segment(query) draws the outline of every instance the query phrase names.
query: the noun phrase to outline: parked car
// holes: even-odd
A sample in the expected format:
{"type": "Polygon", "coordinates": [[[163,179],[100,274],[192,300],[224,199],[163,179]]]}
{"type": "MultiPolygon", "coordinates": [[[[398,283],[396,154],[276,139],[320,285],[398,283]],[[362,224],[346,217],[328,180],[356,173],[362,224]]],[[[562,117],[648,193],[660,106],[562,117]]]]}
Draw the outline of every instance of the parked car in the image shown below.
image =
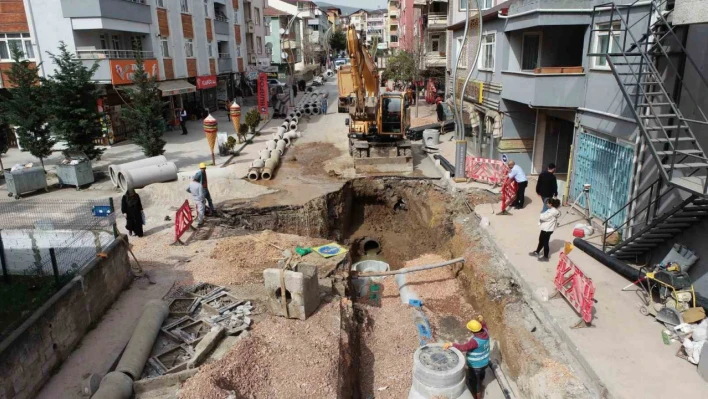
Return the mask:
{"type": "Polygon", "coordinates": [[[268,85],[272,87],[275,86],[279,86],[284,87],[286,84],[276,79],[268,79],[268,85]]]}

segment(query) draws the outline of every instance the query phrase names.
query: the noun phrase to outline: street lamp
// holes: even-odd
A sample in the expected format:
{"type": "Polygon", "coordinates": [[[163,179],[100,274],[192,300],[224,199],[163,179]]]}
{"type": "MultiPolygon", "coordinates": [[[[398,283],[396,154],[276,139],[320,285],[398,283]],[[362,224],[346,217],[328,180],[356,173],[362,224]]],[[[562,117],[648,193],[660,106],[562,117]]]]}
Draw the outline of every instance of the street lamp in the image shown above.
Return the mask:
{"type": "MultiPolygon", "coordinates": [[[[294,75],[293,67],[290,62],[287,52],[283,51],[281,53],[281,58],[288,64],[289,76],[289,85],[288,83],[290,98],[290,107],[294,106],[294,94],[292,86],[293,85],[294,75]]],[[[286,36],[290,34],[290,30],[293,23],[300,13],[301,13],[305,10],[300,10],[291,18],[287,25],[285,29],[281,28],[279,31],[281,39],[281,50],[285,49],[284,48],[284,43],[286,36]]],[[[292,56],[293,53],[290,43],[288,47],[292,56]]]]}

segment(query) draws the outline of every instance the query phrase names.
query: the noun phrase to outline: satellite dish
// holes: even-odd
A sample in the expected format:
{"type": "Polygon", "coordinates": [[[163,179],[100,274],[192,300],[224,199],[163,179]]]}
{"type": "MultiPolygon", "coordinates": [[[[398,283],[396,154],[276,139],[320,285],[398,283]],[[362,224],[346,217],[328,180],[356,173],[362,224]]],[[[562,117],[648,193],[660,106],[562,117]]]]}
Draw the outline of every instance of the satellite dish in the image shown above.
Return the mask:
{"type": "Polygon", "coordinates": [[[288,54],[286,52],[282,52],[281,54],[281,58],[284,60],[287,60],[288,58],[288,54]]]}

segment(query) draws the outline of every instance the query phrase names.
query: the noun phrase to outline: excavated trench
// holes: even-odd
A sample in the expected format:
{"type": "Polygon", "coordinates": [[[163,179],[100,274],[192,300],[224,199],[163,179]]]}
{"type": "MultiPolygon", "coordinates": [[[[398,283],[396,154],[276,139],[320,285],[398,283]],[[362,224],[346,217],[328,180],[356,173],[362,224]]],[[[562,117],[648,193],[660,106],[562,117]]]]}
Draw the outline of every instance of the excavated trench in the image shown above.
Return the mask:
{"type": "MultiPolygon", "coordinates": [[[[469,206],[497,200],[494,196],[484,191],[466,195],[451,195],[434,180],[383,177],[350,180],[341,189],[298,206],[253,207],[248,204],[236,205],[224,210],[228,217],[228,224],[236,230],[257,231],[268,229],[277,232],[330,239],[347,245],[350,249],[348,261],[336,273],[348,280],[350,265],[368,249],[380,245],[380,256],[396,270],[407,262],[424,254],[436,254],[446,259],[465,257],[465,264],[456,277],[471,308],[484,314],[492,336],[499,344],[493,356],[514,383],[520,396],[532,398],[589,398],[601,395],[602,388],[595,385],[535,305],[529,293],[522,292],[503,254],[480,224],[469,206]]],[[[349,284],[348,295],[352,300],[342,302],[341,314],[340,360],[337,391],[339,398],[363,398],[370,394],[362,389],[360,378],[360,354],[363,347],[361,330],[367,321],[366,309],[358,305],[349,284]]]]}

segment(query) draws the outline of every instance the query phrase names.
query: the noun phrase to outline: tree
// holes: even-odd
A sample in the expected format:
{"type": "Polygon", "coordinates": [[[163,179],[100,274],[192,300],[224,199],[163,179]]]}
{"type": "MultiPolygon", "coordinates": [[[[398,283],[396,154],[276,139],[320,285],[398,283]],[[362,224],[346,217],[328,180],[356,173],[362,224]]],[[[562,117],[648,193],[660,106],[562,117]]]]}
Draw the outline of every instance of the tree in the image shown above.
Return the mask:
{"type": "Polygon", "coordinates": [[[41,79],[47,93],[46,103],[52,115],[50,123],[53,132],[67,144],[67,148],[63,154],[67,155],[71,151],[81,151],[90,159],[99,159],[104,150],[96,147],[93,141],[103,136],[100,115],[97,110],[98,90],[92,78],[98,67],[97,62],[90,68],[85,67],[83,62],[68,51],[65,42],[60,42],[59,55],[48,53],[57,66],[57,71],[50,79],[41,79]]]}
{"type": "Polygon", "coordinates": [[[10,46],[13,60],[10,70],[6,72],[10,88],[10,97],[0,102],[0,112],[5,123],[15,127],[20,146],[38,159],[44,168],[43,160],[51,155],[55,140],[51,137],[48,125],[49,113],[46,104],[45,90],[39,83],[38,66],[33,66],[31,62],[25,59],[22,51],[16,46],[10,46]]]}
{"type": "Polygon", "coordinates": [[[346,50],[347,46],[347,41],[345,33],[343,31],[337,30],[331,35],[329,43],[331,49],[336,52],[342,51],[346,50]]]}
{"type": "Polygon", "coordinates": [[[132,137],[133,141],[141,147],[145,156],[150,157],[161,155],[165,152],[164,147],[166,143],[162,138],[166,127],[161,111],[162,107],[157,87],[156,77],[149,77],[144,68],[144,64],[141,52],[136,52],[136,69],[132,77],[135,88],[127,91],[131,103],[126,107],[122,109],[122,118],[128,126],[134,130],[132,137]]]}
{"type": "Polygon", "coordinates": [[[2,155],[6,154],[9,149],[8,135],[10,131],[9,127],[0,120],[0,174],[2,174],[4,170],[4,166],[2,160],[2,155]]]}
{"type": "Polygon", "coordinates": [[[386,69],[384,71],[384,78],[387,80],[392,80],[410,81],[414,79],[416,71],[416,60],[413,54],[407,51],[402,50],[389,57],[388,57],[386,69]]]}

